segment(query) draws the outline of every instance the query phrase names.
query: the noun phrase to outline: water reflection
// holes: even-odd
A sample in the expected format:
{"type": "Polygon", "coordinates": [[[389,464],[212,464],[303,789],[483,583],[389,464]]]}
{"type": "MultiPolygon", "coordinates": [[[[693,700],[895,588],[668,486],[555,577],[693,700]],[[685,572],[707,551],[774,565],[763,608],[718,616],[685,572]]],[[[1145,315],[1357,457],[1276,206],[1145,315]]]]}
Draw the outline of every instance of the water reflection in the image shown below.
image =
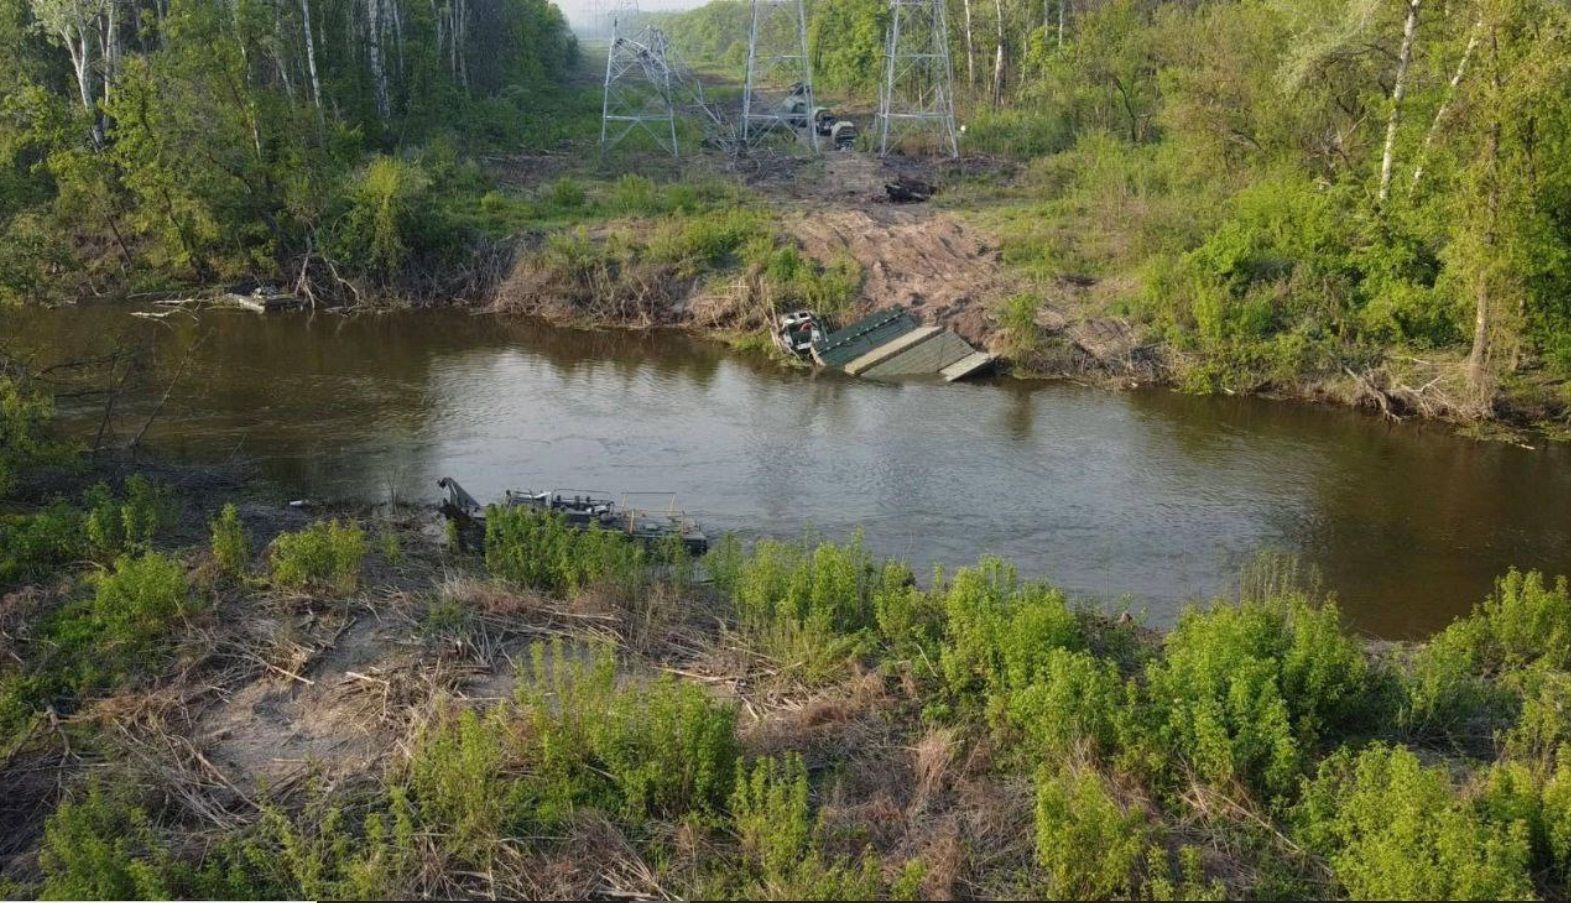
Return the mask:
{"type": "MultiPolygon", "coordinates": [[[[481,498],[518,486],[674,491],[710,524],[751,534],[794,534],[810,526],[836,536],[861,528],[875,550],[908,558],[921,570],[996,552],[1076,592],[1106,600],[1126,594],[1165,623],[1185,600],[1216,592],[1247,557],[1264,547],[1296,551],[1322,569],[1359,626],[1384,635],[1411,635],[1436,628],[1477,601],[1507,565],[1571,571],[1571,448],[1525,449],[1459,440],[1440,428],[1394,427],[1348,412],[1233,398],[1200,398],[1161,392],[1114,394],[1067,385],[883,385],[778,367],[680,336],[562,331],[457,312],[391,314],[353,318],[216,313],[147,323],[110,308],[6,314],[3,343],[54,361],[86,356],[128,337],[151,344],[163,373],[172,372],[199,341],[151,441],[166,451],[196,461],[249,457],[288,495],[429,498],[437,475],[454,474],[481,498]]],[[[133,429],[156,403],[157,381],[121,405],[122,429],[133,429]]],[[[82,430],[97,426],[97,409],[62,407],[82,430]]]]}

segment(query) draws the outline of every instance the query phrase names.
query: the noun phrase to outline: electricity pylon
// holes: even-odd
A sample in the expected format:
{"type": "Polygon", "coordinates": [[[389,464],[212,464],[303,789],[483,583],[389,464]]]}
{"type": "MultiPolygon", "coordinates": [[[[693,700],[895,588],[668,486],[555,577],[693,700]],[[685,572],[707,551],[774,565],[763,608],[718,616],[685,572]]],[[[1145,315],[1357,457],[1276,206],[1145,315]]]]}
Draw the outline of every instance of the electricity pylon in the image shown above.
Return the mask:
{"type": "Polygon", "coordinates": [[[755,144],[778,129],[797,136],[804,130],[813,152],[818,150],[817,136],[813,121],[814,107],[811,66],[809,61],[803,0],[751,0],[751,15],[741,129],[742,145],[755,144]]]}
{"type": "Polygon", "coordinates": [[[659,29],[648,25],[633,38],[622,37],[618,19],[613,19],[604,86],[600,149],[602,157],[635,130],[641,130],[652,136],[658,146],[675,156],[679,156],[672,94],[672,75],[665,58],[667,38],[659,29]]]}
{"type": "Polygon", "coordinates": [[[892,141],[897,142],[905,135],[920,131],[933,131],[940,147],[952,157],[959,157],[953,102],[953,82],[945,0],[890,0],[891,17],[886,46],[885,71],[876,126],[880,156],[887,155],[892,141]]]}

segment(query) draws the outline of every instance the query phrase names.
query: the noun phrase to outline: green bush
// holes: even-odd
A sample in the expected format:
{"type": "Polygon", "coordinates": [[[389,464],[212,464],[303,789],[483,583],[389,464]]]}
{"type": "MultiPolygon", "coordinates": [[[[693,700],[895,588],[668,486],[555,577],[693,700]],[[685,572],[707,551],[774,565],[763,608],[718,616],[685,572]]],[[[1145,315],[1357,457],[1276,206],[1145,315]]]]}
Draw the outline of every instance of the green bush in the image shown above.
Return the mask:
{"type": "Polygon", "coordinates": [[[156,552],[147,552],[135,557],[124,555],[117,559],[112,571],[97,576],[92,611],[97,632],[95,642],[101,651],[116,660],[130,664],[136,662],[149,648],[167,635],[171,621],[189,612],[190,603],[184,566],[179,560],[156,552]]]}
{"type": "Polygon", "coordinates": [[[711,568],[719,585],[731,595],[740,625],[754,647],[795,672],[798,677],[812,684],[830,681],[844,674],[846,662],[869,644],[876,621],[875,599],[884,589],[884,579],[907,580],[908,571],[882,569],[862,545],[860,535],[847,544],[822,543],[816,546],[767,540],[756,543],[749,553],[727,550],[715,558],[711,568]]]}
{"type": "Polygon", "coordinates": [[[735,706],[712,698],[700,687],[665,676],[617,688],[616,659],[610,647],[575,648],[556,642],[533,647],[529,672],[522,681],[516,698],[531,726],[528,753],[536,770],[528,792],[535,808],[533,818],[547,825],[562,822],[577,806],[594,805],[636,824],[650,818],[678,818],[690,813],[715,813],[723,806],[737,755],[735,706]]]}
{"type": "Polygon", "coordinates": [[[441,831],[445,848],[471,863],[487,863],[502,832],[516,788],[502,773],[509,756],[504,744],[509,734],[504,711],[498,708],[485,718],[470,710],[444,714],[421,733],[409,764],[409,788],[422,822],[441,831]]]}
{"type": "Polygon", "coordinates": [[[35,513],[22,515],[0,515],[0,585],[42,580],[58,573],[62,566],[81,558],[86,551],[81,533],[81,513],[65,502],[57,502],[35,513]]]}
{"type": "Polygon", "coordinates": [[[1046,877],[1045,897],[1056,899],[1101,899],[1129,893],[1133,885],[1135,869],[1145,853],[1148,833],[1143,815],[1120,804],[1103,777],[1094,769],[1067,763],[1057,766],[1044,766],[1037,775],[1035,812],[1036,858],[1046,877]]]}
{"type": "Polygon", "coordinates": [[[133,475],[125,481],[122,495],[117,497],[106,484],[98,483],[84,497],[85,515],[82,527],[89,546],[97,560],[108,561],[123,553],[148,549],[160,528],[171,519],[167,494],[140,475],[133,475]]]}
{"type": "Polygon", "coordinates": [[[1126,717],[1127,703],[1124,684],[1115,665],[1083,651],[1058,648],[1050,651],[1045,667],[1031,684],[1014,692],[1007,700],[1007,717],[1011,725],[1023,735],[1027,757],[1053,759],[1064,757],[1082,745],[1091,753],[1107,753],[1113,750],[1126,717]]]}
{"type": "Polygon", "coordinates": [[[1086,641],[1063,593],[1041,584],[1020,582],[1013,567],[1000,559],[988,557],[976,567],[959,569],[947,586],[934,591],[942,594],[947,628],[947,642],[942,651],[940,664],[951,692],[960,703],[975,705],[1033,684],[1044,671],[1055,649],[1082,649],[1086,641]]]}
{"type": "Polygon", "coordinates": [[[219,516],[209,523],[211,549],[222,573],[232,577],[243,577],[250,564],[250,547],[248,538],[240,521],[237,508],[231,503],[224,506],[219,516]]]}
{"type": "Polygon", "coordinates": [[[790,754],[782,761],[772,758],[759,759],[751,769],[739,767],[730,805],[745,859],[753,870],[766,881],[783,883],[811,849],[813,826],[809,811],[807,773],[800,755],[790,754]]]}
{"type": "Polygon", "coordinates": [[[731,895],[743,898],[819,900],[872,900],[892,898],[892,889],[882,882],[879,858],[868,848],[859,862],[827,856],[815,836],[818,830],[810,813],[808,779],[802,757],[793,753],[781,760],[770,757],[756,761],[750,769],[739,763],[730,806],[750,882],[739,888],[730,888],[731,895]]]}
{"type": "Polygon", "coordinates": [[[1316,606],[1297,594],[1264,600],[1252,600],[1186,611],[1164,642],[1164,657],[1147,667],[1148,694],[1156,720],[1156,748],[1177,751],[1207,780],[1220,783],[1238,781],[1273,798],[1287,795],[1294,789],[1305,751],[1317,742],[1353,725],[1368,688],[1368,669],[1359,643],[1343,632],[1335,605],[1316,606]]]}
{"type": "MultiPolygon", "coordinates": [[[[1468,617],[1455,621],[1417,652],[1405,680],[1407,701],[1401,714],[1403,726],[1415,732],[1451,734],[1486,733],[1510,720],[1518,704],[1510,689],[1538,686],[1550,672],[1571,670],[1571,592],[1564,577],[1550,586],[1539,572],[1522,573],[1513,569],[1497,582],[1493,594],[1468,617]]],[[[1522,730],[1541,730],[1545,709],[1535,708],[1522,730]]]]}
{"type": "Polygon", "coordinates": [[[27,388],[11,376],[0,373],[0,500],[8,494],[24,469],[61,456],[63,450],[43,439],[43,429],[52,416],[52,405],[46,397],[27,388]]]}
{"type": "Polygon", "coordinates": [[[44,879],[40,893],[41,899],[80,900],[117,899],[170,899],[175,893],[169,882],[173,861],[157,835],[147,812],[131,798],[124,784],[107,786],[93,779],[83,794],[63,801],[46,822],[44,839],[38,859],[44,879]]]}
{"type": "Polygon", "coordinates": [[[1295,812],[1298,832],[1309,846],[1327,858],[1338,880],[1353,899],[1525,899],[1531,897],[1529,827],[1518,820],[1503,824],[1488,820],[1455,788],[1443,767],[1425,768],[1409,749],[1376,744],[1356,754],[1344,749],[1322,763],[1315,779],[1306,783],[1303,799],[1295,812]]]}
{"type": "Polygon", "coordinates": [[[317,521],[301,531],[280,534],[274,541],[270,556],[272,580],[277,585],[296,589],[323,588],[342,594],[353,592],[357,586],[366,548],[365,532],[356,521],[317,521]]]}
{"type": "Polygon", "coordinates": [[[582,530],[569,526],[561,515],[521,506],[491,506],[486,514],[485,557],[487,568],[493,576],[524,586],[556,594],[575,594],[595,584],[608,584],[630,592],[639,588],[648,577],[648,557],[643,546],[621,533],[592,526],[582,530]]]}

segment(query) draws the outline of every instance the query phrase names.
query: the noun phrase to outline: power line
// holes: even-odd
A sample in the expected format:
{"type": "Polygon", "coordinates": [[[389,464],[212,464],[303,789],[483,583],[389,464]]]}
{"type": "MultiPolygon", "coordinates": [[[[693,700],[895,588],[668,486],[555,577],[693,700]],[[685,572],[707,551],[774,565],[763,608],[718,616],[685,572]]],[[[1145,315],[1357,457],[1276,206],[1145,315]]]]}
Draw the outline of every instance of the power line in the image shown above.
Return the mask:
{"type": "Polygon", "coordinates": [[[795,137],[805,131],[812,150],[818,151],[817,133],[813,126],[814,100],[803,0],[751,0],[751,14],[741,128],[742,144],[752,145],[782,131],[795,137]]]}
{"type": "Polygon", "coordinates": [[[953,78],[949,46],[947,16],[944,0],[890,0],[890,24],[887,38],[885,66],[877,124],[879,154],[887,155],[892,144],[909,135],[920,132],[933,132],[938,145],[952,157],[959,157],[953,102],[953,78]]]}

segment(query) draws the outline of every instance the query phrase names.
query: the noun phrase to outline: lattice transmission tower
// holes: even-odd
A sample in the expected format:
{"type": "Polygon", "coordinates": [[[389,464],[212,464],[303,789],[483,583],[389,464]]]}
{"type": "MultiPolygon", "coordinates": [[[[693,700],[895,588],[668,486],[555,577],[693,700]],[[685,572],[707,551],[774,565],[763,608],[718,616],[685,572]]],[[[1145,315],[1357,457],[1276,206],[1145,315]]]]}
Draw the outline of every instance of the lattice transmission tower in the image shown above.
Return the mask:
{"type": "Polygon", "coordinates": [[[602,157],[634,131],[644,131],[663,149],[675,156],[679,155],[673,97],[672,72],[666,60],[667,38],[660,29],[647,25],[632,38],[624,37],[621,31],[622,17],[612,19],[604,88],[600,149],[602,157]]]}
{"type": "Polygon", "coordinates": [[[932,133],[939,148],[954,158],[959,156],[953,101],[953,80],[945,0],[890,0],[891,20],[887,36],[885,69],[876,128],[880,155],[886,155],[892,145],[907,135],[923,132],[932,133]]]}
{"type": "Polygon", "coordinates": [[[814,98],[803,0],[751,0],[751,14],[741,128],[741,143],[752,146],[773,134],[783,132],[794,137],[805,134],[813,151],[818,151],[817,133],[813,126],[814,98]]]}

